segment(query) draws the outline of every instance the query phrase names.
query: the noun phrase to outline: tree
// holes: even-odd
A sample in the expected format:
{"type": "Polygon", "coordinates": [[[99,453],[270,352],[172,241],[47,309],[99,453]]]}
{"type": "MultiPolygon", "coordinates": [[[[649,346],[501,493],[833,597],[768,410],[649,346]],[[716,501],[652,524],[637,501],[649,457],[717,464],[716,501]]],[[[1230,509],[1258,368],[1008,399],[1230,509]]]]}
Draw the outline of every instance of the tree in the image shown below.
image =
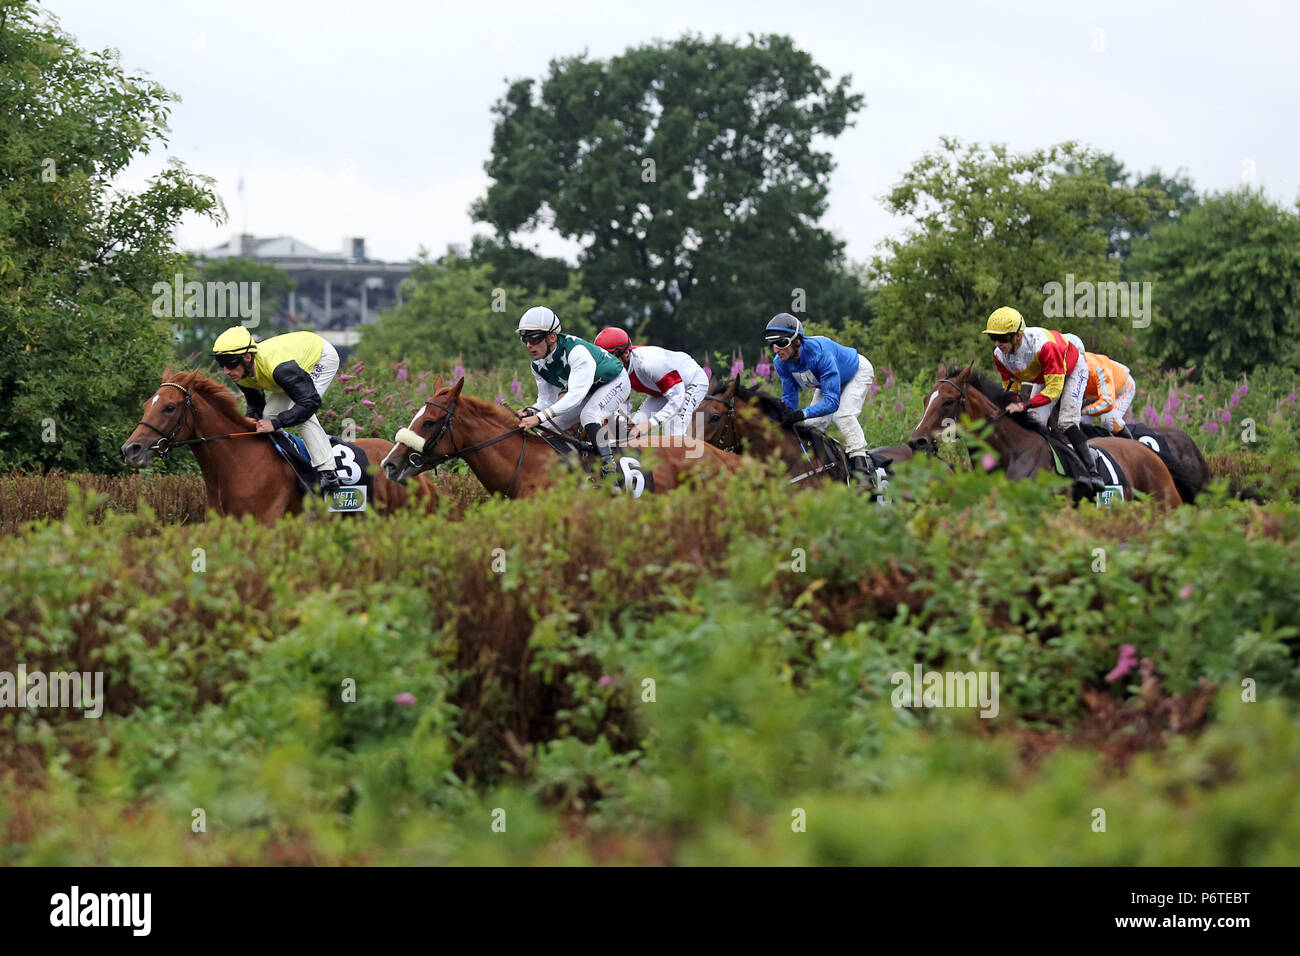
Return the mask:
{"type": "Polygon", "coordinates": [[[526,290],[497,284],[490,266],[476,266],[451,254],[434,262],[422,251],[410,277],[403,283],[403,304],[383,313],[375,324],[364,326],[355,357],[362,360],[408,360],[414,368],[450,371],[456,362],[480,371],[505,364],[514,365],[528,358],[514,332],[520,315],[532,305],[546,305],[556,312],[565,331],[589,338],[595,333],[587,319],[593,303],[579,292],[580,275],[571,275],[565,290],[526,290]]]}
{"type": "MultiPolygon", "coordinates": [[[[1117,215],[1103,219],[1102,226],[1109,237],[1108,255],[1122,261],[1121,274],[1127,276],[1132,240],[1148,235],[1153,228],[1163,223],[1178,221],[1199,203],[1200,199],[1191,180],[1181,168],[1170,176],[1155,168],[1144,174],[1130,173],[1113,154],[1100,154],[1097,158],[1096,168],[1112,186],[1139,188],[1153,190],[1148,208],[1136,219],[1117,215]]],[[[1074,163],[1066,164],[1069,172],[1087,172],[1074,163]]]]}
{"type": "Polygon", "coordinates": [[[223,211],[208,182],[175,163],[149,181],[143,192],[127,194],[111,189],[111,180],[133,160],[163,140],[173,95],[148,78],[123,72],[113,52],[83,52],[49,15],[38,14],[33,4],[8,2],[0,10],[0,358],[0,466],[111,470],[121,468],[119,447],[172,354],[170,318],[152,314],[152,284],[185,271],[185,260],[174,248],[171,232],[183,213],[197,212],[219,220],[223,211]]]}
{"type": "Polygon", "coordinates": [[[1294,346],[1300,327],[1300,209],[1293,210],[1271,203],[1262,192],[1243,187],[1207,198],[1176,225],[1162,226],[1134,244],[1133,264],[1152,280],[1159,311],[1151,329],[1152,353],[1171,366],[1196,366],[1231,377],[1281,360],[1300,369],[1300,353],[1294,346]]]}
{"type": "Polygon", "coordinates": [[[562,259],[542,256],[532,250],[490,236],[476,235],[472,241],[468,256],[469,264],[490,266],[494,277],[500,285],[548,291],[567,289],[570,278],[577,270],[562,259]]]}
{"type": "Polygon", "coordinates": [[[869,276],[877,284],[873,294],[872,360],[910,376],[941,361],[989,361],[989,343],[980,333],[989,314],[1000,305],[1016,306],[1030,325],[1045,324],[1078,334],[1089,347],[1122,356],[1133,329],[1129,319],[1047,315],[1049,283],[1113,281],[1119,279],[1119,262],[1107,256],[1110,235],[1105,224],[1113,218],[1139,224],[1165,201],[1154,189],[1113,184],[1105,171],[1105,158],[1072,142],[1020,155],[1010,155],[1003,145],[963,147],[957,140],[943,139],[941,151],[925,154],[886,197],[885,205],[893,214],[910,218],[914,225],[903,238],[885,240],[887,254],[874,258],[869,276]]]}
{"type": "Polygon", "coordinates": [[[547,226],[582,245],[583,288],[594,298],[596,323],[626,325],[641,338],[680,349],[753,339],[754,324],[799,302],[820,319],[843,245],[817,223],[825,208],[832,158],[814,147],[816,138],[839,136],[862,103],[845,77],[835,82],[787,37],[764,35],[744,45],[689,36],[632,49],[607,61],[588,61],[584,55],[552,62],[537,96],[531,79],[516,81],[493,109],[497,115],[492,156],[485,168],[494,182],[473,209],[475,218],[493,224],[500,244],[512,244],[514,234],[547,226]]]}

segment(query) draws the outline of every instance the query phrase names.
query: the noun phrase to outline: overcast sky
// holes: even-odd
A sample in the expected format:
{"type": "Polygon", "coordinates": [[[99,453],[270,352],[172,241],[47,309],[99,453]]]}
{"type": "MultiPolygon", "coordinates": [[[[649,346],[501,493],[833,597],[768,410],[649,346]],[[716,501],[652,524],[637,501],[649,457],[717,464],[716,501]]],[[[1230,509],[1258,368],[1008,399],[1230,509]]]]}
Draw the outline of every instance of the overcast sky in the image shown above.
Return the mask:
{"type": "MultiPolygon", "coordinates": [[[[634,2],[404,2],[393,0],[61,0],[48,6],[84,48],[119,48],[125,69],[146,72],[183,98],[172,113],[170,148],[134,164],[121,183],[134,188],[172,156],[216,180],[231,217],[224,227],[186,219],[177,234],[184,249],[206,249],[244,229],[258,236],[289,234],[325,250],[339,251],[344,235],[365,236],[370,256],[403,261],[423,245],[437,254],[487,228],[471,222],[467,207],[489,184],[482,167],[491,147],[492,106],[514,78],[543,76],[551,59],[581,53],[603,59],[650,40],[691,32],[742,39],[747,33],[787,33],[837,78],[848,73],[867,101],[854,127],[829,144],[836,163],[826,224],[845,240],[850,258],[866,260],[883,237],[902,231],[878,201],[909,165],[946,135],[1029,150],[1073,138],[1116,155],[1132,170],[1185,168],[1201,191],[1234,187],[1250,176],[1275,199],[1293,204],[1300,188],[1300,2],[1152,2],[819,2],[815,0],[638,0],[634,2]],[[242,172],[246,197],[236,194],[242,172]]],[[[553,238],[539,247],[551,254],[571,248],[553,238]]]]}

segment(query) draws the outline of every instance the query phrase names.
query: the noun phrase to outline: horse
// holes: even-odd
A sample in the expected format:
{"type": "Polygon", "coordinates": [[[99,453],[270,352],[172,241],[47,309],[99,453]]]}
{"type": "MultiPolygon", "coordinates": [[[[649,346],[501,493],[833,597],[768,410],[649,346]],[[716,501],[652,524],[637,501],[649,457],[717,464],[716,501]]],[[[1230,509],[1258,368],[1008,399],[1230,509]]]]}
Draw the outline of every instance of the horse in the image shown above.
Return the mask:
{"type": "MultiPolygon", "coordinates": [[[[487,491],[510,498],[528,498],[555,482],[558,473],[552,466],[562,461],[555,448],[542,436],[521,429],[514,414],[507,409],[462,393],[464,378],[449,386],[443,386],[440,375],[435,381],[435,392],[415,415],[409,427],[398,432],[397,439],[381,463],[386,476],[400,483],[444,462],[462,457],[487,491]]],[[[632,444],[645,448],[654,443],[657,459],[651,474],[654,492],[672,490],[695,469],[735,471],[740,459],[688,436],[680,439],[659,439],[632,444]]]]}
{"type": "MultiPolygon", "coordinates": [[[[996,466],[1013,479],[1028,478],[1040,470],[1055,472],[1051,446],[1026,412],[1007,414],[1003,407],[1016,399],[973,370],[973,363],[964,368],[939,366],[938,379],[920,420],[907,442],[914,451],[931,451],[935,448],[933,436],[951,422],[957,421],[964,414],[991,422],[993,426],[989,442],[997,456],[996,466]]],[[[1169,471],[1156,453],[1139,442],[1121,438],[1099,438],[1088,441],[1091,446],[1102,449],[1114,458],[1124,473],[1124,496],[1131,500],[1134,491],[1150,494],[1163,504],[1175,506],[1184,504],[1169,471]]]]}
{"type": "MultiPolygon", "coordinates": [[[[143,417],[121,448],[125,462],[142,469],[158,454],[165,454],[174,446],[191,443],[204,480],[208,507],[222,516],[252,516],[268,526],[285,515],[302,511],[302,497],[293,470],[266,439],[244,440],[256,436],[255,423],[239,411],[233,391],[196,371],[173,374],[168,368],[158,389],[143,405],[143,417]]],[[[431,481],[424,479],[414,492],[374,473],[371,504],[380,512],[403,508],[418,498],[429,512],[437,507],[438,495],[431,481]]],[[[374,463],[389,449],[386,441],[370,438],[354,441],[374,463]]]]}
{"type": "MultiPolygon", "coordinates": [[[[1160,447],[1158,453],[1168,469],[1179,493],[1185,504],[1193,504],[1198,496],[1210,483],[1212,476],[1209,466],[1200,449],[1186,432],[1174,426],[1152,425],[1146,427],[1153,432],[1160,447]]],[[[1084,426],[1084,433],[1095,437],[1109,437],[1099,428],[1084,426]]],[[[1148,440],[1139,435],[1136,439],[1146,445],[1148,440]]]]}
{"type": "MultiPolygon", "coordinates": [[[[847,481],[847,462],[838,447],[838,461],[813,465],[808,460],[807,447],[793,428],[779,426],[780,417],[785,406],[782,400],[759,390],[741,385],[738,379],[715,382],[701,404],[700,436],[711,445],[729,451],[740,451],[765,457],[776,454],[797,481],[808,477],[838,481],[847,481]],[[703,411],[703,402],[714,403],[707,411],[703,411]]],[[[914,454],[906,444],[871,448],[871,456],[896,462],[910,460],[914,454]]]]}

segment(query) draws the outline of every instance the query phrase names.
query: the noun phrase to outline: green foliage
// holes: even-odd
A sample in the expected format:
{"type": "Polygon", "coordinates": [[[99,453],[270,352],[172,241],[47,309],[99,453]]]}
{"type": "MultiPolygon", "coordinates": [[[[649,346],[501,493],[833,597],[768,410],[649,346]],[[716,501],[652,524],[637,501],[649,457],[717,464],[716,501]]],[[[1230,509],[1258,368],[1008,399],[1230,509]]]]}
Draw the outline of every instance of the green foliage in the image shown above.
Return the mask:
{"type": "MultiPolygon", "coordinates": [[[[92,525],[93,501],[73,500],[65,518],[0,542],[0,668],[104,670],[110,702],[103,720],[78,720],[66,712],[6,710],[0,739],[4,764],[43,767],[40,789],[12,776],[0,782],[0,860],[25,863],[492,862],[1235,864],[1281,862],[1300,850],[1291,807],[1300,723],[1285,701],[1300,691],[1294,626],[1300,583],[1300,512],[1294,504],[1186,508],[1160,517],[1137,505],[1109,511],[1063,509],[1050,481],[1014,485],[978,472],[952,474],[919,461],[898,476],[895,506],[878,510],[842,487],[793,496],[758,472],[631,504],[564,487],[533,501],[489,503],[455,523],[443,515],[337,522],[310,513],[269,528],[233,520],[160,528],[150,516],[112,515],[92,525]],[[1018,757],[1030,719],[1066,729],[1086,718],[1079,690],[1086,686],[1136,716],[1151,690],[1130,680],[1104,682],[1122,641],[1151,661],[1168,693],[1195,694],[1202,678],[1225,686],[1200,740],[1167,732],[1165,752],[1139,758],[1123,778],[1103,770],[1091,749],[1065,748],[1032,769],[1018,757]],[[894,672],[925,668],[999,671],[1002,712],[979,733],[969,712],[891,708],[894,672]],[[1109,811],[1108,836],[1090,831],[1092,807],[1109,811]],[[208,833],[190,832],[192,807],[206,808],[208,833]],[[1259,703],[1240,700],[1243,675],[1257,682],[1259,703]],[[807,833],[791,832],[793,808],[806,811],[807,833]],[[506,836],[490,830],[495,809],[506,811],[506,836]],[[206,571],[191,569],[192,548],[206,549],[206,571]],[[1095,547],[1107,549],[1106,570],[1095,570],[1095,547]]],[[[1114,730],[1116,748],[1143,724],[1114,730]]]]}
{"type": "Polygon", "coordinates": [[[516,81],[493,109],[498,117],[487,171],[493,182],[473,214],[494,226],[502,244],[544,224],[582,245],[583,288],[595,299],[598,324],[631,324],[639,337],[673,348],[701,349],[705,344],[753,340],[753,323],[787,307],[796,289],[805,289],[809,313],[820,316],[843,307],[843,295],[830,293],[842,244],[816,225],[825,208],[832,158],[816,148],[818,138],[839,136],[863,102],[844,77],[836,81],[785,36],[762,36],[744,44],[689,36],[633,49],[603,62],[581,56],[554,61],[538,91],[531,79],[516,81]]]}
{"type": "Polygon", "coordinates": [[[1152,354],[1166,365],[1198,365],[1203,369],[1232,377],[1266,364],[1281,363],[1300,371],[1300,234],[1300,211],[1275,205],[1261,191],[1246,187],[1209,197],[1178,224],[1160,227],[1134,245],[1132,265],[1153,283],[1159,310],[1150,332],[1152,354]]]}
{"type": "Polygon", "coordinates": [[[183,260],[173,247],[172,230],[187,211],[218,219],[224,214],[207,181],[175,163],[152,178],[140,193],[128,194],[112,189],[112,181],[135,159],[162,143],[173,95],[147,77],[125,73],[113,52],[85,52],[48,17],[39,16],[31,3],[6,4],[0,39],[0,406],[6,413],[0,427],[0,467],[118,470],[121,421],[135,419],[140,398],[157,385],[159,371],[171,357],[169,318],[151,315],[151,285],[184,271],[183,260]]]}
{"type": "Polygon", "coordinates": [[[1079,334],[1090,349],[1120,356],[1128,322],[1045,318],[1046,283],[1064,283],[1069,273],[1078,281],[1108,282],[1119,279],[1119,261],[1108,258],[1109,230],[1117,220],[1132,228],[1153,216],[1169,202],[1155,189],[1110,182],[1106,158],[1073,142],[1014,156],[1002,146],[968,146],[945,137],[941,150],[924,155],[886,197],[887,210],[914,223],[905,238],[885,240],[887,254],[874,259],[870,276],[880,285],[874,290],[871,358],[909,376],[940,361],[988,363],[991,348],[980,333],[988,315],[998,306],[1013,305],[1030,325],[1043,324],[1079,334]]]}
{"type": "Polygon", "coordinates": [[[413,367],[448,372],[457,364],[479,369],[514,363],[526,354],[514,332],[520,315],[532,305],[547,305],[558,315],[565,330],[585,338],[595,334],[588,319],[593,303],[579,291],[580,275],[569,275],[564,288],[532,291],[496,284],[491,266],[473,264],[452,254],[435,263],[423,253],[403,286],[403,303],[382,314],[376,324],[365,326],[355,356],[366,361],[406,359],[413,367]]]}

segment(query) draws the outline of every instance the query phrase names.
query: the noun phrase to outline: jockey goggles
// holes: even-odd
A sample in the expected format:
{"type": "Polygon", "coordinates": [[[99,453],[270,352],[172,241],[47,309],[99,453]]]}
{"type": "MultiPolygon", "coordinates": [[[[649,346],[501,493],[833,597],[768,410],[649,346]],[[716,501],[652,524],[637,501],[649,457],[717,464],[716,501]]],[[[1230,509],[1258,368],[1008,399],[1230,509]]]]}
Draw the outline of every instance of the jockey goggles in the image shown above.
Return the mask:
{"type": "Polygon", "coordinates": [[[1009,334],[998,334],[989,336],[996,343],[1008,343],[1012,342],[1018,333],[1011,333],[1009,334]]]}
{"type": "Polygon", "coordinates": [[[550,333],[539,330],[523,331],[519,333],[520,338],[523,343],[531,345],[540,343],[545,340],[550,333]]]}
{"type": "Polygon", "coordinates": [[[783,349],[788,348],[794,339],[794,335],[787,335],[779,337],[767,339],[768,343],[775,349],[783,349]]]}
{"type": "Polygon", "coordinates": [[[221,367],[227,369],[233,369],[240,366],[245,353],[231,355],[227,354],[215,355],[215,361],[221,367]]]}

